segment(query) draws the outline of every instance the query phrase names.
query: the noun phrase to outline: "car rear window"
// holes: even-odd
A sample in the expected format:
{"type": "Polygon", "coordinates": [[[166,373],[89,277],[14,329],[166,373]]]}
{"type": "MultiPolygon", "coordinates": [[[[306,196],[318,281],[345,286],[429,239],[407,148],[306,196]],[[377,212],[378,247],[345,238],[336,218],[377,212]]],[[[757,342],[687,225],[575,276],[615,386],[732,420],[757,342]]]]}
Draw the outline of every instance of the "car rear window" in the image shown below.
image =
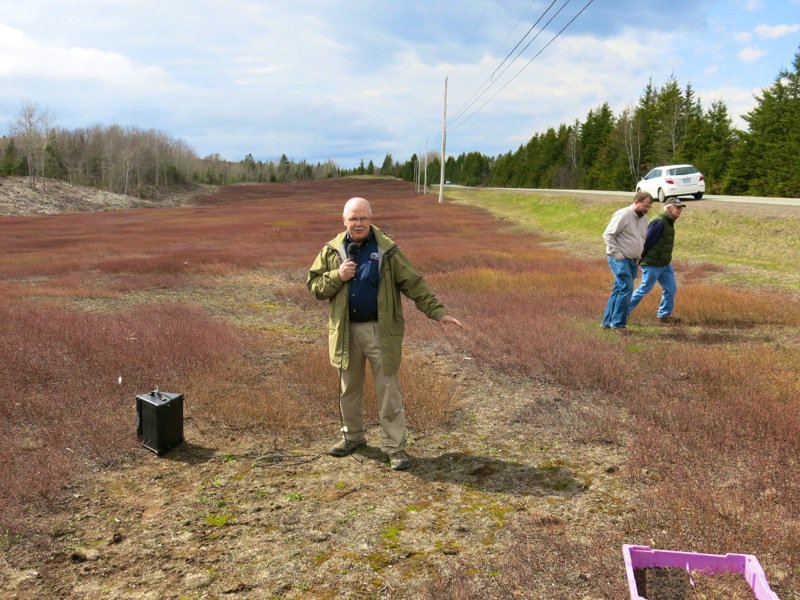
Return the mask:
{"type": "Polygon", "coordinates": [[[678,167],[671,169],[669,174],[674,175],[686,175],[696,173],[697,169],[693,166],[689,165],[690,166],[686,166],[678,167]]]}

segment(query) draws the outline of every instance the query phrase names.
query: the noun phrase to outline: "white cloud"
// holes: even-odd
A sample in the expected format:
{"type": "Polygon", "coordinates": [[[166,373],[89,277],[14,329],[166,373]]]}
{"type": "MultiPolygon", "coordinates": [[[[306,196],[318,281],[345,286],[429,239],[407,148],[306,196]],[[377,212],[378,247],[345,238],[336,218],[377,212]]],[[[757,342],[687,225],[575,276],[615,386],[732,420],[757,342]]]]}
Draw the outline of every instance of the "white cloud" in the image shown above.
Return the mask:
{"type": "Polygon", "coordinates": [[[796,24],[784,24],[773,26],[769,26],[762,24],[756,27],[754,31],[760,37],[770,39],[779,38],[791,33],[794,33],[800,30],[800,25],[796,24]]]}
{"type": "Polygon", "coordinates": [[[752,34],[748,32],[738,32],[733,34],[733,39],[737,42],[745,44],[750,42],[752,38],[752,34]]]}
{"type": "Polygon", "coordinates": [[[739,59],[746,63],[751,63],[756,61],[765,55],[766,55],[766,51],[756,46],[749,46],[742,49],[737,55],[739,59]]]}
{"type": "Polygon", "coordinates": [[[720,88],[698,90],[698,93],[702,100],[705,109],[709,108],[714,101],[722,101],[728,109],[728,114],[731,118],[733,126],[740,129],[745,129],[749,126],[741,117],[751,111],[756,106],[756,95],[761,93],[762,89],[748,89],[732,86],[718,87],[720,88]]]}
{"type": "Polygon", "coordinates": [[[0,23],[0,76],[6,76],[24,72],[30,68],[26,63],[26,58],[36,47],[34,40],[20,30],[11,27],[0,23]]]}
{"type": "Polygon", "coordinates": [[[35,77],[39,79],[54,79],[60,81],[73,81],[103,83],[132,90],[169,84],[169,77],[165,71],[159,67],[142,65],[118,53],[89,48],[56,46],[43,44],[33,37],[19,30],[0,24],[0,77],[35,77]]]}

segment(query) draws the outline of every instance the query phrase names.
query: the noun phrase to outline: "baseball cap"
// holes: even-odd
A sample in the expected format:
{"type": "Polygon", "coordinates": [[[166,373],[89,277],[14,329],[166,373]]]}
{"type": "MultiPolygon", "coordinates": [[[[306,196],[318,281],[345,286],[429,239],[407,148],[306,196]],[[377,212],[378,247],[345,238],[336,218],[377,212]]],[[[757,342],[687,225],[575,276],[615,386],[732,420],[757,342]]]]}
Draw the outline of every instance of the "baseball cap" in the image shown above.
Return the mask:
{"type": "Polygon", "coordinates": [[[668,205],[685,206],[685,205],[679,198],[671,197],[672,198],[668,198],[665,202],[665,206],[668,205]]]}

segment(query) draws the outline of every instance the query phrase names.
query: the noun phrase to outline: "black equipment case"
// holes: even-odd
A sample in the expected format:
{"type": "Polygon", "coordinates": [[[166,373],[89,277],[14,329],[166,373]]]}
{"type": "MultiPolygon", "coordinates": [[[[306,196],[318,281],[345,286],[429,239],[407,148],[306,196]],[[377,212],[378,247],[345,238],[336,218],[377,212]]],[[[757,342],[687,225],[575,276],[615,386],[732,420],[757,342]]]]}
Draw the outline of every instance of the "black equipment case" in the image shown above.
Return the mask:
{"type": "Polygon", "coordinates": [[[183,441],[183,394],[161,392],[157,390],[136,397],[137,419],[137,437],[144,446],[160,456],[183,441]]]}

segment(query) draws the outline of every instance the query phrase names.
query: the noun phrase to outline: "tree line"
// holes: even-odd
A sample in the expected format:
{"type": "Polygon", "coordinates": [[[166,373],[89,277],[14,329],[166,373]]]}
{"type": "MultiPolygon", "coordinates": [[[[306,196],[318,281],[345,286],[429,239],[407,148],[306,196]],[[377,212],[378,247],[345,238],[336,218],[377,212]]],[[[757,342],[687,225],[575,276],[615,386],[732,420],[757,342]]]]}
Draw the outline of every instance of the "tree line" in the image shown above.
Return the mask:
{"type": "MultiPolygon", "coordinates": [[[[800,55],[799,51],[794,57],[792,70],[781,70],[773,84],[757,94],[755,107],[742,118],[748,123],[747,132],[734,128],[726,104],[716,100],[705,110],[691,85],[681,86],[673,76],[660,88],[649,82],[637,102],[615,115],[606,102],[589,112],[585,119],[537,134],[517,149],[495,157],[472,152],[446,158],[445,179],[462,185],[479,186],[572,189],[633,190],[637,181],[651,169],[664,164],[693,163],[705,176],[707,192],[740,195],[800,197],[800,174],[796,157],[800,155],[800,55]]],[[[440,159],[432,154],[427,167],[427,181],[439,181],[440,159]]],[[[396,174],[411,182],[417,157],[413,156],[396,174]]]]}
{"type": "MultiPolygon", "coordinates": [[[[446,158],[445,180],[462,185],[477,186],[618,190],[634,189],[635,183],[655,165],[690,162],[705,174],[707,192],[741,195],[800,197],[800,173],[794,157],[800,155],[800,51],[795,54],[791,70],[782,70],[773,83],[756,96],[756,106],[742,118],[749,124],[746,131],[735,129],[724,101],[715,101],[705,110],[692,85],[681,86],[673,76],[661,88],[649,81],[638,100],[616,116],[607,102],[589,111],[584,120],[549,128],[515,150],[492,158],[476,151],[446,158]]],[[[440,160],[435,153],[398,162],[388,153],[379,168],[371,160],[353,169],[341,169],[332,161],[312,163],[291,160],[284,154],[276,161],[258,161],[250,153],[240,161],[228,161],[215,154],[201,158],[183,142],[158,131],[98,125],[69,131],[55,126],[50,111],[27,102],[0,143],[0,175],[26,175],[34,188],[51,178],[147,198],[187,183],[228,184],[246,182],[272,182],[317,179],[354,175],[389,175],[408,180],[439,184],[440,160]]]]}
{"type": "Polygon", "coordinates": [[[96,125],[92,127],[71,130],[55,127],[49,110],[30,102],[24,104],[10,129],[9,135],[0,140],[0,176],[27,176],[32,188],[45,187],[48,178],[63,180],[73,184],[94,187],[117,193],[147,198],[158,197],[188,183],[227,184],[246,182],[271,182],[316,179],[338,176],[342,173],[333,161],[313,164],[289,160],[284,153],[278,161],[256,161],[250,153],[239,162],[228,161],[215,154],[200,158],[188,145],[161,132],[130,127],[96,125]]]}

